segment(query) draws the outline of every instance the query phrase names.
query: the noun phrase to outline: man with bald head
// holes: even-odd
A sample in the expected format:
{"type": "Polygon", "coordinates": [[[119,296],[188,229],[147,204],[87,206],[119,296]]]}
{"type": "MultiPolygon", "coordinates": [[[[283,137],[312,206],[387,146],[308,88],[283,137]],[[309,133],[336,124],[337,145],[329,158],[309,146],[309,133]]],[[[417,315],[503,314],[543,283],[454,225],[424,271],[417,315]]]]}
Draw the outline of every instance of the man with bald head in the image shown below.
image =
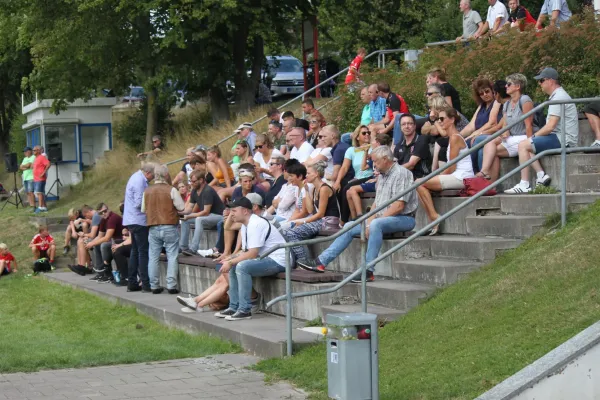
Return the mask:
{"type": "Polygon", "coordinates": [[[286,136],[286,142],[288,146],[291,150],[286,156],[287,159],[297,159],[301,163],[305,162],[310,156],[314,149],[315,148],[306,141],[306,131],[302,128],[294,127],[286,136]]]}
{"type": "Polygon", "coordinates": [[[370,104],[370,111],[371,115],[372,123],[379,123],[385,118],[386,114],[386,99],[380,96],[379,90],[377,84],[371,84],[368,89],[368,93],[371,101],[370,104]]]}

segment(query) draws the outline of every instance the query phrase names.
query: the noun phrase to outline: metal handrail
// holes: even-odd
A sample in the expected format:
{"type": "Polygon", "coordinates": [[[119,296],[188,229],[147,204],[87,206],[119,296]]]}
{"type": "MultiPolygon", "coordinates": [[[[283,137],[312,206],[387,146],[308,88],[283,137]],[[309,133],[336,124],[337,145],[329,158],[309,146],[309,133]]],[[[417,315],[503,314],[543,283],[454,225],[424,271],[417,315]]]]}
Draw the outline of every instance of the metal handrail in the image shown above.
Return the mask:
{"type": "MultiPolygon", "coordinates": [[[[279,109],[285,107],[299,99],[303,98],[307,94],[322,86],[327,83],[341,75],[349,70],[349,67],[347,67],[342,70],[321,82],[317,85],[313,87],[294,98],[280,106],[279,105],[279,109]]],[[[396,52],[405,51],[405,49],[392,49],[390,50],[381,50],[375,51],[365,56],[364,60],[368,59],[374,55],[384,54],[396,52]]],[[[216,145],[217,146],[231,139],[238,134],[234,133],[217,142],[216,145]]],[[[183,157],[166,163],[166,165],[170,165],[187,160],[187,157],[183,157]]],[[[262,121],[268,117],[264,116],[252,122],[252,126],[262,121]]],[[[335,100],[337,100],[342,96],[337,96],[336,98],[326,103],[323,107],[328,104],[335,100]]]]}
{"type": "Polygon", "coordinates": [[[347,224],[332,236],[315,238],[292,243],[285,243],[272,247],[259,258],[263,258],[275,251],[282,248],[286,249],[286,294],[273,299],[266,304],[266,309],[283,300],[287,300],[287,307],[286,318],[288,337],[287,349],[288,355],[292,355],[292,307],[291,302],[293,298],[330,293],[338,290],[361,273],[362,310],[366,313],[366,274],[367,268],[372,267],[434,226],[468,205],[488,191],[540,158],[544,155],[553,154],[561,154],[561,218],[562,226],[566,225],[566,154],[577,151],[592,150],[592,148],[576,148],[567,150],[565,142],[566,138],[565,115],[564,104],[588,103],[598,101],[600,98],[584,98],[582,99],[560,100],[545,101],[521,116],[518,120],[496,132],[477,144],[442,167],[434,171],[394,197],[368,212],[354,221],[347,224]],[[466,157],[482,148],[488,143],[546,106],[555,105],[561,105],[561,127],[562,139],[560,152],[556,150],[548,150],[538,154],[531,159],[517,167],[470,199],[460,204],[386,252],[367,264],[364,260],[364,251],[361,251],[364,265],[332,288],[300,293],[294,293],[287,291],[287,287],[291,287],[291,270],[289,254],[292,247],[325,242],[333,240],[345,233],[360,223],[361,227],[361,242],[364,247],[365,221],[403,196],[466,157]]]}

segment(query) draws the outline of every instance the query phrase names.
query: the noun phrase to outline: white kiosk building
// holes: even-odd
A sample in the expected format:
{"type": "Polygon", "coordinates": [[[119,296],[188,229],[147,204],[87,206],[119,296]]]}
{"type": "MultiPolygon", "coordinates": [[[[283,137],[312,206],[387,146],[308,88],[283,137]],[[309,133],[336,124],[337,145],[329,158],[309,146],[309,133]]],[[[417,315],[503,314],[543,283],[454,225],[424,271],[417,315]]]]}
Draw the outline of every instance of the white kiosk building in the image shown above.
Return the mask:
{"type": "Polygon", "coordinates": [[[28,146],[32,147],[36,145],[43,146],[52,166],[49,171],[46,186],[47,195],[49,200],[56,199],[59,195],[58,184],[54,184],[58,177],[63,186],[78,184],[82,179],[82,171],[87,167],[93,166],[98,158],[104,155],[104,152],[112,149],[112,107],[116,105],[116,98],[93,98],[87,101],[78,99],[68,104],[67,109],[57,114],[50,112],[53,99],[36,100],[32,103],[22,106],[22,112],[28,120],[22,127],[26,132],[28,146]]]}

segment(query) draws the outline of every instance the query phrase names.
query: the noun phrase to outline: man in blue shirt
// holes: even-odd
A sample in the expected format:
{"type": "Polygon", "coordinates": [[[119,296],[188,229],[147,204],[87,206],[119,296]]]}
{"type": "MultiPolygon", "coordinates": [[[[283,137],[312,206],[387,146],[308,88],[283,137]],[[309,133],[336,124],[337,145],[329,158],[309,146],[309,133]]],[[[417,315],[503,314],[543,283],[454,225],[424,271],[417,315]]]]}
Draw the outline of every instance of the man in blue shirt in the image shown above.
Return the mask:
{"type": "Polygon", "coordinates": [[[146,214],[141,209],[144,190],[148,187],[148,183],[154,179],[154,164],[150,163],[145,163],[143,167],[131,176],[126,187],[123,218],[123,225],[127,227],[130,233],[132,245],[129,261],[128,270],[128,291],[138,291],[151,292],[148,271],[148,255],[149,245],[148,240],[149,230],[147,226],[146,214]],[[142,282],[142,287],[140,287],[138,280],[138,275],[142,282]]]}
{"type": "Polygon", "coordinates": [[[370,111],[372,119],[372,123],[379,123],[386,115],[386,99],[380,97],[380,95],[377,84],[373,84],[369,86],[368,92],[371,99],[370,106],[370,111]]]}

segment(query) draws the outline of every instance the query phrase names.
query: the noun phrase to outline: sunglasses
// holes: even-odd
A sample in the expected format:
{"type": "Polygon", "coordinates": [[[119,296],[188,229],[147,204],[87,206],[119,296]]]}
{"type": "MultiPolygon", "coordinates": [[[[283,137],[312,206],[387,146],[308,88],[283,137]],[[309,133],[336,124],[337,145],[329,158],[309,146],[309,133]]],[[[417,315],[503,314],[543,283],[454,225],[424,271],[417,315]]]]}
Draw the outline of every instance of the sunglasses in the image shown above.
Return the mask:
{"type": "Polygon", "coordinates": [[[276,163],[271,163],[268,165],[273,166],[281,165],[282,164],[276,163]]]}
{"type": "Polygon", "coordinates": [[[445,121],[447,117],[439,117],[435,120],[438,121],[443,122],[445,121]]]}
{"type": "Polygon", "coordinates": [[[363,131],[360,133],[364,136],[370,135],[372,133],[369,131],[363,131]]]}
{"type": "Polygon", "coordinates": [[[440,94],[440,92],[426,92],[425,95],[427,96],[431,96],[435,94],[440,94]]]}
{"type": "Polygon", "coordinates": [[[510,82],[508,82],[508,84],[507,82],[505,86],[508,87],[510,87],[514,84],[510,82]]]}
{"type": "Polygon", "coordinates": [[[479,92],[479,95],[480,97],[491,93],[493,92],[489,89],[488,89],[486,90],[485,90],[481,92],[479,92]]]}
{"type": "Polygon", "coordinates": [[[99,215],[103,215],[107,213],[109,211],[106,209],[105,209],[98,211],[98,213],[99,215]]]}
{"type": "Polygon", "coordinates": [[[264,145],[256,145],[254,149],[254,150],[261,149],[262,149],[264,145]]]}
{"type": "Polygon", "coordinates": [[[541,78],[538,82],[540,83],[538,84],[542,84],[547,80],[545,78],[541,78]]]}

